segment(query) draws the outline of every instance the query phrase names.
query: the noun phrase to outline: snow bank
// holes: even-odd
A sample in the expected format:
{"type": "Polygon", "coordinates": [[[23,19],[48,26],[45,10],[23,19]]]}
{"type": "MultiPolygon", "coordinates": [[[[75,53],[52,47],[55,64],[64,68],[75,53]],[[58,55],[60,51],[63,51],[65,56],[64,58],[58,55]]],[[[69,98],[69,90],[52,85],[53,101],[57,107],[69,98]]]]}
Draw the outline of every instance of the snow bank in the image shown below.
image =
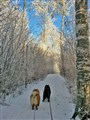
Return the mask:
{"type": "Polygon", "coordinates": [[[21,95],[16,98],[12,98],[12,97],[7,100],[8,104],[10,104],[10,106],[0,106],[0,119],[3,120],[7,119],[8,120],[33,120],[34,118],[34,111],[31,109],[30,102],[29,98],[34,88],[38,88],[40,90],[40,94],[41,98],[40,105],[38,109],[35,113],[35,120],[51,120],[49,104],[47,101],[47,100],[44,102],[42,102],[42,99],[44,87],[47,84],[49,84],[51,88],[51,106],[53,118],[53,120],[70,120],[71,117],[74,111],[74,105],[72,101],[71,96],[69,93],[67,88],[66,87],[64,78],[62,77],[58,74],[50,74],[43,80],[45,81],[39,81],[37,84],[33,83],[29,85],[27,90],[21,95]]]}

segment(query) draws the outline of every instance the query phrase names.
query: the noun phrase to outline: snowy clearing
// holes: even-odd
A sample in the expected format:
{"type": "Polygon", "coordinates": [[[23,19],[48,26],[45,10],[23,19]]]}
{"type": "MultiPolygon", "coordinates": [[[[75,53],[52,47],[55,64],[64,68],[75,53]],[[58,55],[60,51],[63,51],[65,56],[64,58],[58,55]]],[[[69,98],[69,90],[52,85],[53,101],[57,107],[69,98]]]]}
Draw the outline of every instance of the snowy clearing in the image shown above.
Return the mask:
{"type": "Polygon", "coordinates": [[[7,119],[8,120],[34,120],[34,110],[31,109],[30,101],[29,99],[33,89],[36,88],[38,88],[40,91],[41,100],[40,101],[40,105],[38,109],[38,110],[35,111],[35,120],[51,120],[50,110],[49,103],[48,104],[47,100],[44,102],[42,102],[42,99],[44,87],[47,84],[49,84],[51,88],[51,105],[53,120],[70,120],[71,117],[74,111],[75,106],[74,105],[72,101],[72,98],[67,89],[66,86],[64,78],[57,74],[51,74],[47,76],[44,81],[39,81],[39,82],[35,84],[35,83],[28,85],[28,87],[26,91],[21,95],[15,98],[11,98],[13,97],[7,99],[7,103],[11,105],[5,106],[0,105],[0,119],[3,120],[7,119]]]}

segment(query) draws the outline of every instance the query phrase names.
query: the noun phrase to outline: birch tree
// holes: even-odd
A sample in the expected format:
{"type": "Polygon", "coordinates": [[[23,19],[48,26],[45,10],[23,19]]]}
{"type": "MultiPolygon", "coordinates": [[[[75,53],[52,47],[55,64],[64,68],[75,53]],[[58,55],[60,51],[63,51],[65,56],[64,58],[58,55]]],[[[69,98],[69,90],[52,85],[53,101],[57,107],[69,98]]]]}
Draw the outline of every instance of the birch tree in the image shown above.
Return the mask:
{"type": "Polygon", "coordinates": [[[90,70],[89,53],[89,47],[88,30],[87,13],[87,4],[88,4],[87,0],[76,0],[75,3],[75,9],[76,15],[75,13],[76,21],[76,57],[77,61],[76,59],[77,75],[77,102],[75,112],[72,118],[74,118],[74,120],[77,115],[80,117],[80,120],[88,120],[88,117],[90,117],[90,70]]]}

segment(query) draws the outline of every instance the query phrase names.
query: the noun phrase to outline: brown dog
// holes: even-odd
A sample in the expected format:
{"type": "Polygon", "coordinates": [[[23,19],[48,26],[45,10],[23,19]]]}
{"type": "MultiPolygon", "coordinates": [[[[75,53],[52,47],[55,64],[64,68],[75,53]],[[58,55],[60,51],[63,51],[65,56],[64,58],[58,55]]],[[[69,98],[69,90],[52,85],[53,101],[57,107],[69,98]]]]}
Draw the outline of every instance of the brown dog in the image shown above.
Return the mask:
{"type": "Polygon", "coordinates": [[[38,89],[34,89],[32,92],[31,96],[30,97],[30,101],[32,108],[32,109],[36,109],[37,111],[39,104],[40,106],[40,93],[38,89]]]}

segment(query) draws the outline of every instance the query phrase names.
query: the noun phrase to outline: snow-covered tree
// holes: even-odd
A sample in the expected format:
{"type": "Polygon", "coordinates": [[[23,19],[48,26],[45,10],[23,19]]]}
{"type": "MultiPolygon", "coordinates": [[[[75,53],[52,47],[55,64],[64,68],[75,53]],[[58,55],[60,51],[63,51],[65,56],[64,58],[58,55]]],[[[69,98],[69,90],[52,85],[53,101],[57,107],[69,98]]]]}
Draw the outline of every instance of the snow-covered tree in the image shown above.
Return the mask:
{"type": "Polygon", "coordinates": [[[86,0],[76,0],[75,3],[75,9],[76,15],[75,13],[76,21],[76,59],[77,75],[77,102],[75,112],[73,116],[74,119],[78,114],[80,118],[82,120],[88,120],[88,117],[90,117],[90,70],[89,53],[89,45],[88,30],[87,13],[87,7],[88,1],[86,0]]]}
{"type": "Polygon", "coordinates": [[[15,91],[16,88],[21,85],[24,84],[25,79],[23,75],[24,72],[25,74],[24,66],[25,68],[25,63],[23,62],[25,57],[24,52],[25,54],[24,45],[26,40],[27,42],[28,36],[28,32],[26,16],[24,16],[25,14],[24,12],[20,12],[18,9],[18,6],[13,5],[10,1],[1,1],[1,15],[0,20],[1,18],[0,29],[0,34],[1,32],[0,38],[1,36],[0,43],[0,79],[1,87],[0,92],[1,94],[4,93],[4,97],[5,99],[5,94],[7,94],[13,91],[15,91]],[[23,66],[23,70],[22,68],[23,66]]]}

